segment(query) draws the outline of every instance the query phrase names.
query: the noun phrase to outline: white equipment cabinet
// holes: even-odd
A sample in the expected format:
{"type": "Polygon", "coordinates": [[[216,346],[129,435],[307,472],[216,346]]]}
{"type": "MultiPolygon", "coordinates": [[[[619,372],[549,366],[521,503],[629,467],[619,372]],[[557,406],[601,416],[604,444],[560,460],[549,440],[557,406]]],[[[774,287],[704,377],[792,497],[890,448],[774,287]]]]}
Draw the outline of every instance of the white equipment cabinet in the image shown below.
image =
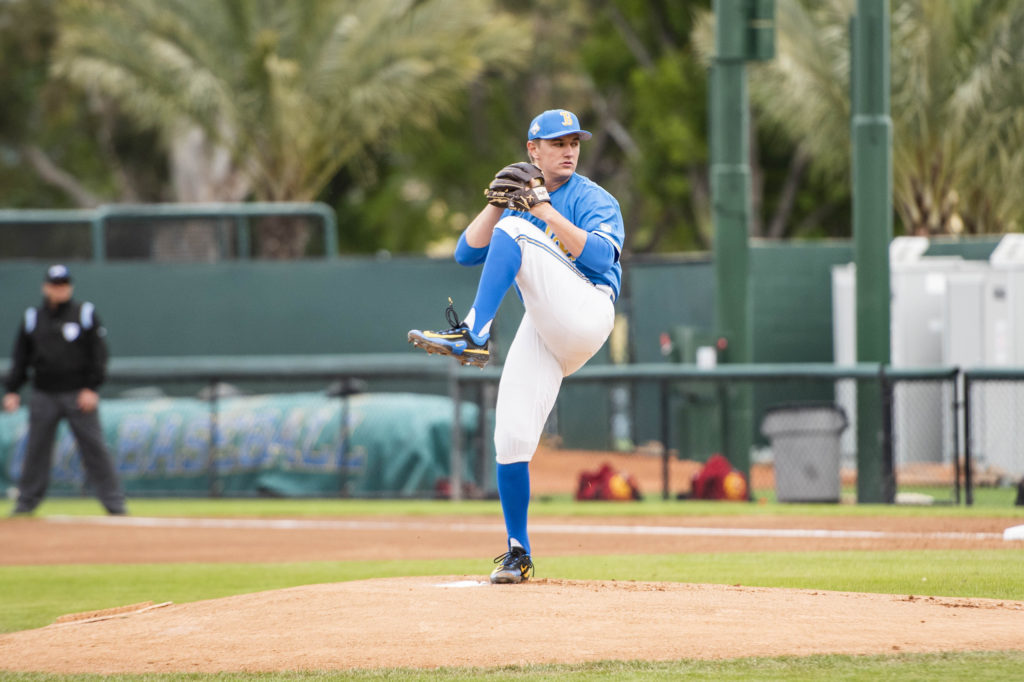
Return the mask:
{"type": "MultiPolygon", "coordinates": [[[[969,302],[961,301],[977,293],[977,284],[988,269],[988,264],[954,257],[923,257],[929,245],[927,238],[899,237],[890,244],[891,322],[891,364],[895,368],[931,367],[952,364],[948,359],[951,335],[950,303],[952,289],[965,314],[970,308],[969,302]],[[974,291],[967,283],[976,282],[974,291]]],[[[894,397],[894,458],[896,467],[914,463],[950,463],[954,452],[950,407],[954,401],[951,387],[931,382],[901,382],[896,385],[894,397]]],[[[856,270],[854,264],[834,266],[832,273],[834,354],[836,365],[856,363],[856,270]]],[[[843,435],[841,446],[844,464],[856,456],[856,386],[850,381],[837,385],[837,401],[850,416],[851,426],[843,435]]],[[[956,335],[952,345],[966,353],[972,349],[973,340],[956,335]]]]}
{"type": "MultiPolygon", "coordinates": [[[[965,367],[1024,367],[1024,234],[1009,234],[1004,236],[990,257],[990,269],[984,287],[980,330],[981,362],[977,365],[961,364],[965,367]]],[[[981,383],[972,395],[973,437],[972,448],[976,466],[1005,472],[1016,480],[1024,474],[1024,388],[1018,382],[991,382],[981,383]]],[[[958,325],[969,319],[965,311],[959,309],[958,325]]]]}

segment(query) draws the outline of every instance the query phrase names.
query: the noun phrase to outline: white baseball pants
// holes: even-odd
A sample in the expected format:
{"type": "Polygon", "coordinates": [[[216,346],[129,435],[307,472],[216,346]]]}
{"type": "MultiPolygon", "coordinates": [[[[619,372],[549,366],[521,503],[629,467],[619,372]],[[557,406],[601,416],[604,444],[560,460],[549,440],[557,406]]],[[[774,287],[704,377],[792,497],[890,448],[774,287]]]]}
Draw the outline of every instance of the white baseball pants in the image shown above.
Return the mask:
{"type": "Polygon", "coordinates": [[[610,287],[597,287],[578,271],[554,241],[535,225],[521,218],[509,216],[499,221],[495,229],[502,229],[514,239],[522,254],[522,263],[515,280],[524,301],[525,313],[507,355],[499,384],[496,409],[495,438],[496,461],[505,464],[531,460],[537,447],[544,425],[558,395],[562,379],[581,368],[601,347],[611,333],[614,322],[614,308],[610,287]]]}

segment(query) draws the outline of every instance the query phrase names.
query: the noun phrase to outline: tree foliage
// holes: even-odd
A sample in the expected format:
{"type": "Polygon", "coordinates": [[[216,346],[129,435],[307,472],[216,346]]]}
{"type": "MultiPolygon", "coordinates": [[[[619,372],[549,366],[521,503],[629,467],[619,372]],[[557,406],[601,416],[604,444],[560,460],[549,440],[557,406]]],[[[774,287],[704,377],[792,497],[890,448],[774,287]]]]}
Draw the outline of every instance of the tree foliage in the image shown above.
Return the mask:
{"type": "MultiPolygon", "coordinates": [[[[624,208],[629,253],[709,249],[711,242],[707,156],[707,62],[713,39],[709,0],[525,0],[515,5],[488,0],[326,0],[294,2],[262,0],[9,0],[0,3],[0,73],[6,100],[0,112],[0,178],[4,206],[85,206],[107,201],[322,200],[338,210],[341,246],[346,252],[449,253],[461,229],[483,205],[482,190],[498,167],[525,158],[525,128],[533,114],[561,106],[576,111],[595,136],[582,150],[580,171],[611,190],[624,208]]],[[[1024,195],[1024,158],[1015,152],[1022,135],[1024,4],[1007,0],[892,0],[892,111],[895,135],[895,206],[908,232],[928,234],[1014,230],[1024,195]]],[[[776,0],[776,59],[748,70],[755,128],[751,137],[754,237],[839,236],[849,235],[849,20],[855,0],[776,0]]],[[[302,254],[301,243],[280,247],[283,255],[302,254]]]]}
{"type": "Polygon", "coordinates": [[[143,125],[157,131],[171,152],[171,161],[186,169],[181,185],[197,175],[211,192],[199,199],[314,200],[342,168],[357,176],[364,160],[399,132],[429,131],[442,115],[453,111],[456,97],[483,72],[515,68],[528,54],[529,40],[507,41],[504,36],[518,28],[515,18],[500,11],[489,0],[327,0],[283,3],[275,0],[69,0],[58,7],[61,29],[54,55],[54,74],[85,90],[110,98],[143,125]]]}
{"type": "Polygon", "coordinates": [[[165,180],[153,158],[153,140],[119,114],[116,108],[49,78],[50,55],[57,37],[56,0],[9,0],[0,4],[0,82],[5,96],[0,112],[0,182],[3,206],[24,208],[90,206],[107,200],[159,199],[159,189],[165,180]]]}
{"type": "Polygon", "coordinates": [[[480,0],[391,0],[368,3],[353,0],[283,3],[272,0],[225,0],[197,3],[190,0],[70,0],[62,5],[62,30],[56,53],[55,72],[81,87],[107,93],[146,124],[171,137],[190,124],[200,127],[207,137],[226,149],[250,182],[253,198],[265,200],[308,200],[314,198],[341,166],[355,162],[368,149],[399,128],[429,130],[440,114],[451,110],[453,97],[487,67],[515,64],[525,58],[527,44],[506,45],[499,38],[516,25],[480,0]]]}
{"type": "Polygon", "coordinates": [[[481,190],[496,169],[511,160],[525,158],[525,128],[536,112],[562,107],[574,110],[595,137],[582,147],[579,171],[607,188],[620,201],[627,224],[627,252],[707,248],[710,243],[706,170],[706,76],[689,40],[694,12],[710,3],[636,0],[536,0],[518,7],[534,39],[531,58],[523,70],[502,81],[491,79],[478,81],[464,103],[464,113],[441,127],[442,135],[435,137],[438,154],[404,159],[418,170],[417,178],[446,178],[431,203],[434,210],[424,222],[438,225],[437,247],[450,248],[467,219],[482,206],[481,190]],[[463,182],[447,182],[447,178],[463,177],[463,182]]]}
{"type": "MultiPolygon", "coordinates": [[[[1024,116],[1019,115],[1024,44],[1018,39],[1024,26],[1024,4],[1007,0],[979,3],[972,0],[893,0],[891,20],[891,109],[894,143],[894,206],[907,233],[922,235],[999,232],[1016,229],[1015,217],[1024,209],[1024,165],[1015,149],[1024,134],[1024,116]]],[[[798,152],[808,153],[813,170],[834,185],[850,182],[849,20],[856,8],[855,0],[777,0],[777,58],[754,70],[749,91],[763,121],[784,133],[798,152]]],[[[699,42],[709,52],[711,27],[709,20],[702,25],[699,42]]]]}
{"type": "Polygon", "coordinates": [[[707,6],[706,2],[677,3],[625,0],[600,3],[601,11],[596,17],[593,37],[583,46],[586,66],[603,97],[602,112],[615,114],[612,120],[600,120],[601,124],[614,124],[613,140],[619,152],[614,156],[623,173],[616,184],[618,195],[629,215],[629,246],[635,251],[705,249],[710,246],[711,230],[708,208],[707,155],[707,102],[705,70],[690,42],[695,11],[707,6]]]}

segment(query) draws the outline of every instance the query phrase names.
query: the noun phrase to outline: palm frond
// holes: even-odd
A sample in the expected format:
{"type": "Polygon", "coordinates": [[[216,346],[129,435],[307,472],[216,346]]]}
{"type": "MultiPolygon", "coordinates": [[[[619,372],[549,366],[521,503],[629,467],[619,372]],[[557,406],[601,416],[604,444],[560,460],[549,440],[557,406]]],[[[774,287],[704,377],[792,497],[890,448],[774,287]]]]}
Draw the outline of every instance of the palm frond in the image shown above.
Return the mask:
{"type": "Polygon", "coordinates": [[[490,69],[517,69],[529,58],[529,40],[507,41],[508,34],[528,35],[514,18],[495,9],[492,0],[326,0],[286,3],[269,0],[74,0],[63,7],[55,73],[83,87],[94,87],[119,101],[125,110],[169,136],[186,124],[197,125],[251,174],[260,198],[311,199],[338,169],[397,129],[427,129],[453,107],[463,89],[490,69]]]}
{"type": "MultiPolygon", "coordinates": [[[[1024,4],[1008,0],[979,3],[973,0],[894,0],[891,17],[891,113],[894,135],[894,201],[908,232],[945,232],[962,223],[974,231],[999,231],[1015,228],[1014,218],[1024,213],[1024,164],[1016,150],[1024,139],[1024,68],[1024,49],[1018,37],[1024,33],[1024,4]]],[[[777,58],[752,70],[750,93],[762,120],[779,129],[813,155],[813,169],[837,175],[849,169],[849,20],[856,7],[853,0],[778,0],[776,4],[777,58]]],[[[709,46],[706,23],[698,43],[709,46]]]]}

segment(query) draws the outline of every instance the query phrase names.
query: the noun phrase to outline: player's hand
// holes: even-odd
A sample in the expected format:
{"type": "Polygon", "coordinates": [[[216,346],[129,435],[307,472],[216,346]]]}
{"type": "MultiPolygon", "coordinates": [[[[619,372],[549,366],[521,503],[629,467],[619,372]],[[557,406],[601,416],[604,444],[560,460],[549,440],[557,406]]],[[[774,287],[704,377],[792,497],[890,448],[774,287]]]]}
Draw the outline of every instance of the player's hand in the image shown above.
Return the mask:
{"type": "Polygon", "coordinates": [[[3,409],[8,412],[12,412],[18,409],[20,405],[20,395],[17,393],[11,392],[5,394],[3,398],[3,409]]]}
{"type": "Polygon", "coordinates": [[[99,398],[98,394],[90,389],[85,388],[80,391],[77,397],[77,404],[80,410],[86,413],[94,411],[97,407],[99,402],[99,398]]]}
{"type": "Polygon", "coordinates": [[[541,203],[550,203],[550,198],[545,186],[537,186],[518,190],[511,195],[508,200],[508,208],[515,211],[529,212],[532,208],[541,203]]]}
{"type": "Polygon", "coordinates": [[[539,167],[527,162],[519,162],[503,167],[496,175],[484,193],[489,203],[500,208],[511,208],[510,201],[514,195],[522,190],[539,187],[543,188],[544,182],[543,174],[539,167]]]}

